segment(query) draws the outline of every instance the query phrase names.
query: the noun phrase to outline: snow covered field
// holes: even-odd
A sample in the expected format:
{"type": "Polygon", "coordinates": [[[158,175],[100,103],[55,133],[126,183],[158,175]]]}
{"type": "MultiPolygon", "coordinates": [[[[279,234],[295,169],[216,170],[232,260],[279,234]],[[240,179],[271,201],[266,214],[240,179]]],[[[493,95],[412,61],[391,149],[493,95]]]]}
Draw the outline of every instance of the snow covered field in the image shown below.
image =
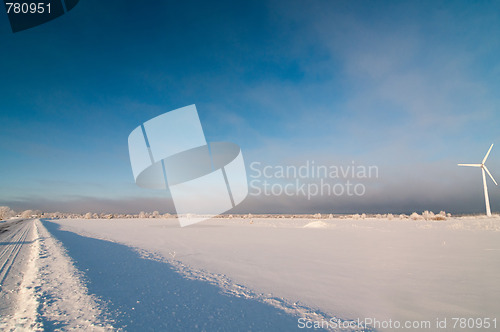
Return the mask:
{"type": "Polygon", "coordinates": [[[240,284],[261,300],[271,302],[275,299],[285,299],[274,304],[282,307],[284,301],[292,311],[305,315],[307,310],[303,306],[324,312],[327,318],[335,316],[344,319],[371,318],[402,321],[429,320],[458,317],[475,317],[496,318],[500,310],[500,285],[497,280],[500,273],[500,219],[457,218],[444,221],[367,219],[363,220],[343,219],[216,219],[186,228],[178,228],[176,219],[104,220],[56,220],[64,229],[84,235],[113,241],[137,248],[150,255],[169,261],[195,278],[219,281],[221,287],[233,290],[240,284]]]}
{"type": "MultiPolygon", "coordinates": [[[[27,237],[12,243],[33,241],[25,255],[23,269],[27,275],[22,282],[31,286],[22,289],[11,302],[16,304],[1,309],[3,327],[12,325],[22,308],[32,308],[23,314],[24,326],[39,328],[53,324],[134,330],[144,327],[159,329],[162,323],[174,330],[216,330],[221,327],[226,330],[291,330],[299,328],[297,318],[324,323],[335,317],[347,322],[360,319],[361,323],[373,321],[421,324],[417,329],[437,330],[436,323],[447,318],[446,330],[453,331],[453,318],[479,318],[500,321],[500,283],[500,218],[452,218],[436,221],[401,219],[338,219],[251,218],[214,219],[181,229],[176,219],[76,219],[25,222],[26,227],[30,227],[27,237]],[[38,313],[43,319],[34,319],[34,298],[38,303],[38,313]],[[60,301],[47,301],[49,293],[60,301]],[[37,279],[32,277],[41,273],[44,277],[37,279]],[[431,323],[430,328],[424,328],[427,321],[431,323]]],[[[381,325],[376,330],[392,330],[381,325]]],[[[2,283],[2,298],[7,293],[2,283]]]]}

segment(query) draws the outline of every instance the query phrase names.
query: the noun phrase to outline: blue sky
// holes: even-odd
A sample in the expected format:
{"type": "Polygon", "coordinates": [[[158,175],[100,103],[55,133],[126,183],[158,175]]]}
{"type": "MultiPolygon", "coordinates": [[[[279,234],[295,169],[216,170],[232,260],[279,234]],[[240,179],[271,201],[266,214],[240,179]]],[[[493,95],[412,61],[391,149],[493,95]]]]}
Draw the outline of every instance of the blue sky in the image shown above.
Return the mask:
{"type": "MultiPolygon", "coordinates": [[[[146,190],[135,186],[128,158],[127,135],[141,123],[167,111],[195,103],[208,141],[231,141],[240,145],[247,165],[256,161],[271,165],[299,165],[309,160],[328,165],[365,164],[378,165],[381,177],[367,184],[367,194],[362,197],[317,197],[311,201],[300,197],[249,197],[235,212],[409,212],[427,209],[474,213],[484,211],[480,171],[456,167],[457,162],[480,162],[491,143],[496,143],[488,162],[489,170],[500,180],[500,97],[500,6],[499,2],[439,1],[400,2],[388,1],[223,1],[143,2],[82,0],[72,11],[49,23],[15,34],[10,32],[5,12],[0,14],[0,80],[1,120],[0,141],[0,204],[19,209],[33,208],[54,211],[137,212],[141,210],[174,211],[167,193],[146,190]]],[[[500,189],[489,182],[492,211],[500,211],[500,189]]]]}

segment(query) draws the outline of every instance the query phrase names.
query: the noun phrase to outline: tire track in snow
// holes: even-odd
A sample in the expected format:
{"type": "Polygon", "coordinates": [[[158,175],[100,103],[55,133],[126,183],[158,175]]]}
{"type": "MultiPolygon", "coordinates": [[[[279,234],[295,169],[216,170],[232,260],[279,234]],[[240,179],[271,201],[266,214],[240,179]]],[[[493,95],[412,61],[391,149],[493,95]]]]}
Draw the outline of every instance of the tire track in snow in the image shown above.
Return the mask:
{"type": "Polygon", "coordinates": [[[11,268],[15,262],[18,255],[26,239],[31,228],[32,224],[31,222],[25,222],[20,226],[19,226],[10,234],[2,241],[3,246],[0,246],[0,289],[1,291],[4,282],[11,268]]]}
{"type": "Polygon", "coordinates": [[[0,248],[0,297],[2,301],[2,305],[0,309],[0,329],[7,331],[27,330],[34,331],[39,331],[41,328],[37,321],[37,301],[34,289],[28,286],[29,280],[36,280],[36,275],[32,275],[36,270],[34,265],[36,261],[35,253],[35,229],[33,220],[7,221],[1,229],[0,248]]]}
{"type": "Polygon", "coordinates": [[[28,245],[30,249],[23,252],[24,257],[27,262],[23,268],[22,280],[18,281],[15,303],[12,304],[14,312],[5,314],[1,312],[0,329],[7,331],[27,330],[31,331],[58,330],[110,331],[115,330],[105,317],[106,309],[95,296],[89,294],[85,284],[82,280],[83,274],[74,265],[71,259],[66,253],[64,248],[48,231],[39,220],[31,220],[11,234],[1,240],[9,248],[2,249],[1,264],[2,278],[5,279],[11,267],[15,266],[16,258],[23,246],[28,245]]]}

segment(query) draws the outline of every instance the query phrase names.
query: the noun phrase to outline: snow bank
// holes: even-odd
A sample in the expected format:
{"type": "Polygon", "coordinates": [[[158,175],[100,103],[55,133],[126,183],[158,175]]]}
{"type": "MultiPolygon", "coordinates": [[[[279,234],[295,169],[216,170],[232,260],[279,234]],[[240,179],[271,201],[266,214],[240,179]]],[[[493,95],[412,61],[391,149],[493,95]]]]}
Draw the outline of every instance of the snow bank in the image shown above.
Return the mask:
{"type": "Polygon", "coordinates": [[[302,227],[306,228],[324,228],[328,227],[328,224],[326,222],[319,220],[321,221],[314,221],[307,224],[302,227]]]}

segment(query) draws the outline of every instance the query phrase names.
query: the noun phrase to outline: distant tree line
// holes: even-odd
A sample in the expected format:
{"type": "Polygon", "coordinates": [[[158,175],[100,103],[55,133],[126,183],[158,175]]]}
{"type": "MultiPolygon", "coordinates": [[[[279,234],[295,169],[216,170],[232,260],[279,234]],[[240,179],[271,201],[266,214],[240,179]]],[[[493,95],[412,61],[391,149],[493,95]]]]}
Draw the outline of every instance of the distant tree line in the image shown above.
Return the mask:
{"type": "MultiPolygon", "coordinates": [[[[39,210],[26,210],[21,212],[17,212],[11,209],[7,206],[0,206],[0,220],[4,220],[12,218],[20,218],[24,219],[31,218],[40,218],[73,219],[129,219],[138,218],[143,219],[152,218],[161,219],[176,218],[176,215],[168,213],[162,214],[159,211],[147,212],[142,211],[136,214],[100,213],[89,212],[80,214],[76,213],[50,212],[43,212],[39,210]]],[[[435,214],[431,211],[425,211],[420,214],[415,212],[410,215],[401,214],[397,215],[390,214],[367,214],[322,214],[318,213],[314,214],[259,214],[254,216],[250,213],[237,215],[222,215],[214,217],[216,218],[235,218],[252,219],[253,217],[262,218],[292,218],[329,219],[386,219],[390,220],[397,219],[406,220],[404,219],[415,220],[445,220],[451,217],[451,214],[444,211],[435,214]]]]}

